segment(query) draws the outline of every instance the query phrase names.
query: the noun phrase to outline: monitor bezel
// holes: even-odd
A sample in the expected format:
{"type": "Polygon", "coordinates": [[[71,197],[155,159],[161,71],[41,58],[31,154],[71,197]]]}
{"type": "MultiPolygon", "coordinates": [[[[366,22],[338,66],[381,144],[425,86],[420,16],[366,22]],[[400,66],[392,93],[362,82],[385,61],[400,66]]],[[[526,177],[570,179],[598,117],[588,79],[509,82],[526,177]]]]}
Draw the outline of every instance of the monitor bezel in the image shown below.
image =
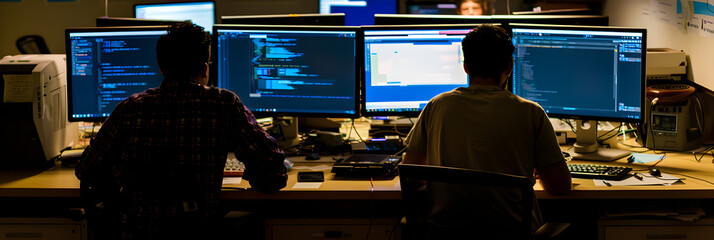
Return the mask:
{"type": "Polygon", "coordinates": [[[73,85],[72,75],[71,71],[73,62],[69,54],[71,54],[71,44],[70,35],[71,33],[94,32],[111,32],[134,31],[167,31],[167,26],[127,26],[123,27],[92,27],[70,28],[65,29],[65,49],[67,56],[66,61],[67,73],[66,71],[68,100],[68,104],[67,111],[68,121],[73,122],[103,122],[108,117],[73,117],[73,105],[74,101],[72,84],[73,85]]]}
{"type": "Polygon", "coordinates": [[[458,25],[481,24],[500,24],[500,22],[493,20],[489,15],[475,16],[453,15],[440,15],[418,14],[375,14],[375,26],[406,26],[429,25],[458,25]]]}
{"type": "MultiPolygon", "coordinates": [[[[513,38],[513,34],[512,30],[516,28],[533,29],[546,29],[563,30],[586,31],[620,32],[634,32],[642,34],[642,52],[640,78],[640,90],[639,88],[641,110],[639,119],[627,118],[611,117],[595,116],[576,114],[571,114],[549,113],[547,115],[554,118],[563,118],[579,120],[585,120],[608,121],[632,123],[640,124],[644,123],[646,114],[645,87],[646,89],[646,65],[647,33],[647,29],[643,28],[625,27],[597,26],[582,26],[560,25],[532,24],[509,24],[507,30],[513,38]]],[[[508,91],[513,92],[513,87],[514,75],[508,81],[508,91]]]]}
{"type": "Polygon", "coordinates": [[[97,17],[95,21],[96,27],[120,27],[143,26],[169,26],[173,24],[183,22],[182,20],[172,20],[150,19],[127,18],[113,17],[97,17]],[[100,26],[100,22],[104,24],[109,23],[111,24],[100,26]],[[141,24],[135,24],[139,22],[141,24]]]}
{"type": "Polygon", "coordinates": [[[332,13],[330,14],[284,14],[262,15],[251,15],[229,16],[221,16],[221,24],[242,25],[257,25],[259,24],[245,23],[231,23],[231,21],[236,21],[244,19],[253,19],[281,21],[285,21],[285,23],[274,24],[270,23],[261,23],[258,25],[293,25],[289,20],[296,19],[322,19],[327,23],[303,24],[293,24],[295,25],[312,26],[345,26],[345,13],[332,13]],[[338,20],[339,24],[330,24],[332,20],[338,20]]]}
{"type": "MultiPolygon", "coordinates": [[[[213,24],[214,26],[219,23],[217,16],[216,9],[217,9],[215,0],[211,0],[209,1],[188,1],[172,2],[168,2],[146,3],[141,3],[135,4],[134,3],[132,16],[138,19],[137,16],[137,7],[143,6],[162,5],[178,5],[186,4],[207,3],[212,3],[213,7],[213,19],[214,23],[213,24]]],[[[207,28],[207,32],[211,32],[211,30],[207,28]]],[[[184,20],[180,20],[178,21],[182,21],[184,20]]]]}
{"type": "MultiPolygon", "coordinates": [[[[391,0],[389,1],[394,1],[394,5],[395,12],[393,13],[376,13],[371,17],[376,20],[374,17],[374,15],[381,14],[398,14],[400,11],[400,4],[403,2],[400,0],[391,0]]],[[[317,4],[318,4],[318,13],[321,14],[334,14],[332,13],[322,13],[321,11],[320,13],[322,0],[319,0],[317,4]]],[[[344,24],[347,24],[347,20],[346,19],[344,24]]],[[[350,13],[342,13],[346,15],[350,13]]],[[[361,25],[364,26],[369,26],[367,25],[361,25]]],[[[376,25],[376,22],[373,24],[376,25]]],[[[348,26],[353,26],[351,25],[350,25],[348,26]]]]}
{"type": "Polygon", "coordinates": [[[609,17],[602,15],[489,15],[475,16],[453,15],[430,15],[408,14],[375,14],[375,25],[403,25],[426,24],[484,24],[486,23],[506,25],[511,24],[542,24],[581,25],[585,24],[589,25],[598,24],[598,26],[607,26],[609,22],[609,17]],[[564,23],[572,20],[572,23],[564,23]]]}
{"type": "MultiPolygon", "coordinates": [[[[227,24],[216,24],[214,27],[212,40],[215,45],[217,41],[219,30],[276,30],[305,31],[355,31],[355,49],[356,53],[363,52],[361,43],[362,35],[360,27],[352,26],[321,26],[299,25],[249,25],[227,24]]],[[[359,54],[355,54],[355,69],[354,84],[355,88],[354,97],[354,108],[355,112],[351,114],[347,113],[316,113],[294,112],[256,112],[250,111],[257,117],[280,117],[284,116],[305,117],[327,117],[350,118],[358,118],[361,111],[360,100],[361,96],[360,91],[360,77],[362,74],[360,62],[361,58],[359,54]]],[[[218,69],[216,60],[218,52],[218,47],[212,47],[211,52],[213,63],[210,70],[214,73],[210,75],[211,85],[217,86],[218,69]]]]}
{"type": "Polygon", "coordinates": [[[437,29],[471,29],[486,24],[490,24],[496,26],[501,26],[497,23],[473,23],[475,24],[442,24],[420,25],[386,25],[364,26],[361,28],[363,39],[361,40],[362,46],[361,45],[362,52],[360,55],[360,66],[363,70],[361,75],[360,83],[362,95],[361,96],[361,105],[362,107],[361,112],[362,116],[394,116],[417,117],[422,111],[388,112],[368,112],[366,105],[366,72],[364,71],[366,62],[364,48],[365,50],[364,32],[376,30],[414,30],[437,29]]]}

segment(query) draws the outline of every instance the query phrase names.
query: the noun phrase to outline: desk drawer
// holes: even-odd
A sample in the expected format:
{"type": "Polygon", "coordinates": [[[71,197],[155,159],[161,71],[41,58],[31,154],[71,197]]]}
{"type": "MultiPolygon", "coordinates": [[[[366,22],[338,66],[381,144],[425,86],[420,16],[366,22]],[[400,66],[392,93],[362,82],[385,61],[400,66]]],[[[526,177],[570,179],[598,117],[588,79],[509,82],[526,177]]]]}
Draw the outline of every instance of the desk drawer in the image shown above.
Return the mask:
{"type": "Polygon", "coordinates": [[[620,226],[616,227],[612,226],[605,227],[605,234],[604,239],[609,240],[632,240],[636,239],[651,240],[701,240],[711,240],[714,233],[714,226],[620,226]]]}
{"type": "Polygon", "coordinates": [[[86,226],[86,222],[82,221],[78,222],[67,219],[57,218],[58,219],[48,218],[0,218],[0,240],[83,240],[87,239],[86,226]]]}
{"type": "Polygon", "coordinates": [[[395,219],[375,219],[370,226],[369,220],[361,219],[294,219],[290,220],[282,219],[278,221],[267,220],[268,240],[365,240],[363,239],[378,240],[399,239],[397,235],[393,231],[400,231],[396,228],[399,221],[395,219]]]}

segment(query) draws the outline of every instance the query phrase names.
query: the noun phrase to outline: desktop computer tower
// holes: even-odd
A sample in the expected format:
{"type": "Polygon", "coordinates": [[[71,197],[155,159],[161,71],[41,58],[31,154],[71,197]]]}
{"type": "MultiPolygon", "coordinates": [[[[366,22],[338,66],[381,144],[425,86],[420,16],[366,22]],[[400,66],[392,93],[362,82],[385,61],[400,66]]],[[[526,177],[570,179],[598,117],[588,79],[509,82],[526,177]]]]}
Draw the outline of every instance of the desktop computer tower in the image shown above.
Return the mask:
{"type": "Polygon", "coordinates": [[[54,165],[54,159],[60,155],[61,150],[71,145],[78,140],[78,123],[69,123],[67,116],[67,87],[65,55],[17,55],[4,57],[0,61],[0,112],[2,116],[0,120],[0,168],[42,168],[54,165]]]}

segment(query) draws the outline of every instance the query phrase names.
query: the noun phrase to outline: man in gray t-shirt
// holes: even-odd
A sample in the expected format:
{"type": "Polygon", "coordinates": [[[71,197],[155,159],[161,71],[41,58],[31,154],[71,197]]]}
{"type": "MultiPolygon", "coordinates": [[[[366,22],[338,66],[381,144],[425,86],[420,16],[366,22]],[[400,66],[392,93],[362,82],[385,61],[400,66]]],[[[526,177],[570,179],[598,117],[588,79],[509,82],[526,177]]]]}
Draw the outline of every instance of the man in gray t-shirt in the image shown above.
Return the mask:
{"type": "MultiPolygon", "coordinates": [[[[403,163],[438,165],[443,166],[465,168],[523,176],[530,178],[535,185],[534,168],[538,172],[543,189],[550,194],[564,194],[570,192],[571,182],[570,175],[559,147],[553,129],[544,110],[536,103],[517,96],[503,89],[513,69],[512,54],[514,50],[511,40],[502,28],[490,25],[484,25],[475,29],[464,38],[462,45],[464,56],[464,69],[469,76],[469,88],[462,87],[440,94],[429,101],[407,138],[407,151],[403,163]]],[[[466,188],[449,189],[439,189],[440,194],[433,194],[434,207],[431,211],[430,221],[457,219],[452,215],[463,214],[465,209],[450,210],[449,207],[457,202],[458,191],[467,194],[466,188]]],[[[534,223],[540,223],[537,205],[535,206],[534,223]]],[[[501,196],[500,202],[507,205],[514,200],[501,196]]],[[[518,218],[514,212],[512,218],[518,218]]]]}

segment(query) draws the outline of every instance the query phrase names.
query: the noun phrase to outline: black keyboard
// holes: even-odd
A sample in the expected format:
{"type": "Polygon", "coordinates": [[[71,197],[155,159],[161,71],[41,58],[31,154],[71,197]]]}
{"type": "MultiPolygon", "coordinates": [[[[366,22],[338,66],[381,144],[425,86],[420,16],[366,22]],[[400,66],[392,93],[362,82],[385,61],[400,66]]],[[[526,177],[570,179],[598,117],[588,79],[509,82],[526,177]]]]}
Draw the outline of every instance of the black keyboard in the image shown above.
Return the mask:
{"type": "Polygon", "coordinates": [[[625,167],[599,165],[577,164],[569,164],[568,167],[573,178],[603,179],[610,180],[620,180],[627,176],[627,175],[633,168],[625,167]]]}

